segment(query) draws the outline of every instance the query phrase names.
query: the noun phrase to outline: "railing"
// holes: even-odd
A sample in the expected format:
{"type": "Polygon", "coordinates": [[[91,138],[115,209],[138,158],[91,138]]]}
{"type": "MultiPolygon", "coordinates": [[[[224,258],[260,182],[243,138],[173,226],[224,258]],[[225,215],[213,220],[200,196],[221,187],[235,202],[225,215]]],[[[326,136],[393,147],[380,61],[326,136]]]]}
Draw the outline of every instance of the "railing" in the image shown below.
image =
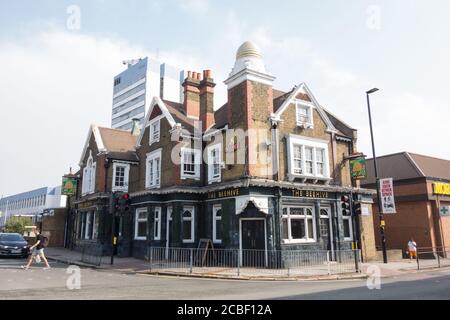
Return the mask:
{"type": "Polygon", "coordinates": [[[418,270],[422,269],[431,268],[440,268],[444,266],[450,266],[450,248],[438,247],[430,247],[426,248],[422,247],[417,249],[417,253],[415,258],[417,265],[418,270]]]}
{"type": "Polygon", "coordinates": [[[82,250],[81,261],[85,263],[97,266],[100,266],[102,262],[103,250],[103,245],[95,243],[91,244],[84,244],[82,248],[82,250]]]}
{"type": "Polygon", "coordinates": [[[211,249],[180,248],[150,247],[147,255],[151,272],[158,273],[191,274],[253,277],[293,277],[331,275],[359,272],[360,250],[334,251],[335,262],[331,258],[331,251],[278,250],[265,250],[211,249]]]}

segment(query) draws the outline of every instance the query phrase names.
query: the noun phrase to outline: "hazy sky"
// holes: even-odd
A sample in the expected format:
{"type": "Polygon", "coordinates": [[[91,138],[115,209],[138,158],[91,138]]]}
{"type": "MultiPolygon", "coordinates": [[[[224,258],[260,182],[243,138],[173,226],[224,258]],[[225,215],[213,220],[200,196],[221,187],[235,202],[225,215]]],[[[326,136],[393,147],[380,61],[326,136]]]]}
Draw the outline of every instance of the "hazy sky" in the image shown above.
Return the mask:
{"type": "Polygon", "coordinates": [[[359,149],[371,157],[365,91],[375,86],[382,89],[371,97],[377,155],[407,151],[450,159],[449,132],[450,105],[449,81],[450,67],[450,1],[377,0],[291,1],[229,1],[186,0],[182,1],[92,1],[10,1],[0,0],[0,197],[44,186],[60,184],[62,175],[72,167],[76,171],[90,123],[110,126],[113,76],[124,69],[121,60],[159,54],[160,59],[187,69],[200,71],[211,67],[216,83],[216,102],[218,106],[225,102],[226,89],[222,82],[231,70],[237,48],[244,40],[251,40],[258,44],[263,53],[267,70],[277,77],[274,87],[285,91],[302,82],[306,82],[320,103],[359,131],[359,149]],[[72,4],[81,11],[79,23],[69,9],[72,4]]]}

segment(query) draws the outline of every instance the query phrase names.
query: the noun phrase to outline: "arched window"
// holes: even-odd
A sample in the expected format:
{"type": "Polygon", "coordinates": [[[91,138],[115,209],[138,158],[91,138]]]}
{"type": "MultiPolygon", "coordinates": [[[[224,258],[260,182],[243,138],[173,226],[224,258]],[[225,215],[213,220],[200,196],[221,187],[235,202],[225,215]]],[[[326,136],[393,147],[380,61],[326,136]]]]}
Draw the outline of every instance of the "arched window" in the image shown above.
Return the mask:
{"type": "Polygon", "coordinates": [[[94,193],[95,191],[95,181],[96,167],[96,163],[93,161],[92,152],[91,150],[87,162],[86,166],[83,170],[82,192],[83,196],[85,194],[94,193]]]}
{"type": "Polygon", "coordinates": [[[222,239],[222,211],[220,203],[219,205],[214,205],[213,208],[213,242],[216,243],[221,243],[222,239]]]}
{"type": "Polygon", "coordinates": [[[182,218],[183,228],[183,242],[186,243],[194,242],[194,226],[195,218],[194,207],[184,207],[183,210],[182,218]]]}

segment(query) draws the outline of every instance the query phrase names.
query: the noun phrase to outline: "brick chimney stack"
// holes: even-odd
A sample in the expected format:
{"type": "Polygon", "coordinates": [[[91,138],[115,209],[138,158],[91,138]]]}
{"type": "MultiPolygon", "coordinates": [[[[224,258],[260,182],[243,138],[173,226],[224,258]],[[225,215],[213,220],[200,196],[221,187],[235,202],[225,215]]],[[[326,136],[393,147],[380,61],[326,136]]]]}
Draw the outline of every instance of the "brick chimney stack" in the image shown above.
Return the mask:
{"type": "Polygon", "coordinates": [[[203,79],[200,83],[199,89],[200,91],[200,119],[202,122],[202,127],[203,133],[207,129],[211,127],[215,122],[214,115],[214,88],[216,85],[213,80],[211,70],[203,70],[203,79]]]}
{"type": "Polygon", "coordinates": [[[184,101],[183,105],[185,113],[189,117],[199,119],[200,113],[200,92],[199,88],[200,84],[200,73],[195,72],[191,71],[188,71],[188,75],[183,84],[184,92],[184,101]]]}

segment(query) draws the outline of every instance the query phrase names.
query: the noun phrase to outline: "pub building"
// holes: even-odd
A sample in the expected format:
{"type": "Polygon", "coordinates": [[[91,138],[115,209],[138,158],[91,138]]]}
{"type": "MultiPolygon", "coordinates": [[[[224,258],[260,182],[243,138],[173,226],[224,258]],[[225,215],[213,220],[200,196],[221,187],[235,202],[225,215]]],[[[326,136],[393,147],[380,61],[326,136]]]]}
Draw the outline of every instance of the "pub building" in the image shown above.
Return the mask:
{"type": "MultiPolygon", "coordinates": [[[[378,157],[377,161],[379,178],[393,178],[393,187],[396,213],[384,215],[386,243],[387,248],[401,250],[405,255],[407,244],[411,237],[416,241],[419,251],[435,251],[443,255],[450,256],[450,161],[433,157],[407,152],[402,152],[378,157]]],[[[360,181],[366,188],[376,188],[373,167],[373,159],[368,159],[367,164],[367,179],[360,181]]],[[[376,246],[382,245],[379,236],[376,232],[376,246]]],[[[373,220],[376,228],[379,224],[379,219],[376,215],[373,220]]],[[[374,201],[378,201],[375,196],[374,201]]]]}
{"type": "Polygon", "coordinates": [[[224,82],[228,89],[228,102],[219,108],[214,108],[214,82],[211,71],[189,72],[184,82],[184,99],[182,104],[154,97],[144,120],[142,129],[134,147],[139,162],[129,177],[129,190],[131,198],[131,209],[121,227],[120,234],[129,245],[119,253],[140,258],[145,258],[149,247],[197,248],[201,239],[210,239],[216,248],[271,250],[343,250],[352,248],[352,242],[357,239],[365,261],[376,257],[372,211],[373,190],[360,188],[357,181],[351,179],[348,157],[356,153],[357,132],[320,105],[304,82],[286,92],[273,89],[274,76],[266,71],[261,53],[254,43],[244,42],[237,51],[235,63],[228,78],[224,82]],[[341,196],[351,194],[361,200],[363,208],[361,216],[342,215],[341,196]]]}
{"type": "MultiPolygon", "coordinates": [[[[114,220],[115,233],[119,234],[125,219],[120,216],[113,220],[111,215],[114,211],[112,199],[113,194],[119,192],[127,194],[129,177],[132,171],[137,169],[138,160],[134,147],[139,132],[136,125],[131,132],[129,131],[102,127],[95,125],[91,125],[82,151],[79,163],[80,169],[75,175],[70,176],[74,179],[79,179],[76,193],[70,196],[69,202],[70,208],[67,218],[67,228],[65,246],[74,250],[88,252],[93,255],[108,254],[112,252],[112,225],[114,220]]],[[[114,249],[123,250],[129,247],[128,239],[121,236],[121,244],[114,249]]]]}

